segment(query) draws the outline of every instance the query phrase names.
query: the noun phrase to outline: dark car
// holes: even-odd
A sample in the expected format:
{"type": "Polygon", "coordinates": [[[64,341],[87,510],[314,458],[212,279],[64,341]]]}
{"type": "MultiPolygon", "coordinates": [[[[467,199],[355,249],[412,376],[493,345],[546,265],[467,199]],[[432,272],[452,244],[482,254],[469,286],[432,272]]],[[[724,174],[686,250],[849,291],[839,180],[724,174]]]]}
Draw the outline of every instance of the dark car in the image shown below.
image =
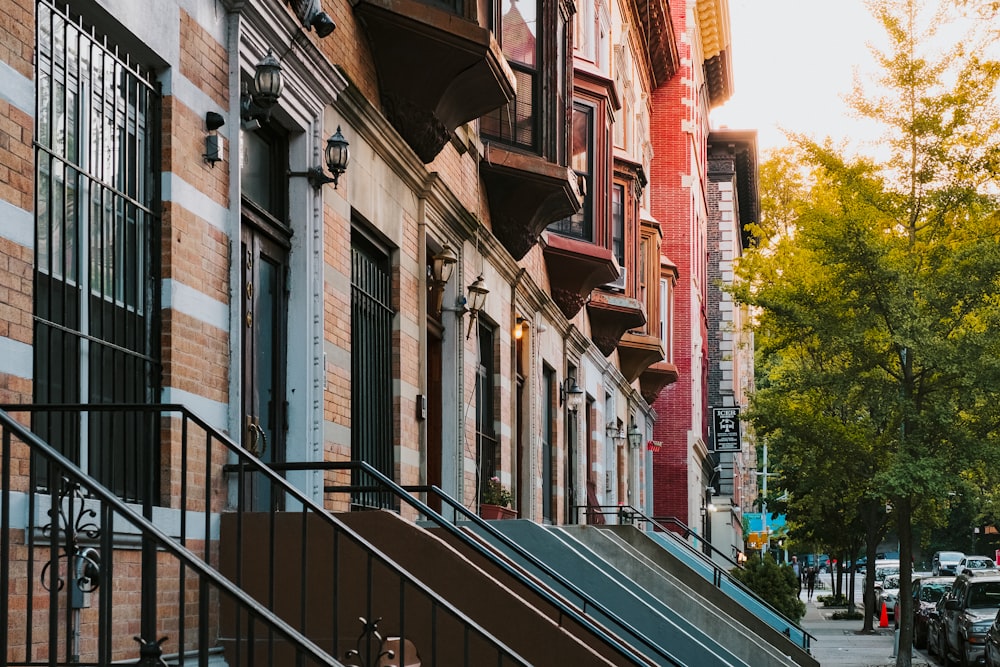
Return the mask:
{"type": "Polygon", "coordinates": [[[943,656],[955,655],[962,665],[975,665],[983,659],[986,635],[1000,609],[1000,575],[991,570],[984,574],[961,574],[956,578],[951,591],[945,599],[945,603],[942,626],[945,639],[943,656]]]}
{"type": "Polygon", "coordinates": [[[936,655],[943,658],[947,652],[947,648],[944,633],[943,624],[945,605],[950,596],[950,592],[943,595],[940,599],[929,612],[927,618],[927,637],[926,644],[928,654],[932,656],[936,655]]]}
{"type": "Polygon", "coordinates": [[[929,628],[932,614],[941,598],[950,591],[954,581],[954,577],[922,577],[913,581],[912,587],[913,605],[913,645],[918,648],[924,648],[928,647],[929,628]]]}
{"type": "Polygon", "coordinates": [[[984,648],[985,660],[987,667],[1000,667],[1000,613],[999,611],[988,631],[987,631],[984,648]]]}

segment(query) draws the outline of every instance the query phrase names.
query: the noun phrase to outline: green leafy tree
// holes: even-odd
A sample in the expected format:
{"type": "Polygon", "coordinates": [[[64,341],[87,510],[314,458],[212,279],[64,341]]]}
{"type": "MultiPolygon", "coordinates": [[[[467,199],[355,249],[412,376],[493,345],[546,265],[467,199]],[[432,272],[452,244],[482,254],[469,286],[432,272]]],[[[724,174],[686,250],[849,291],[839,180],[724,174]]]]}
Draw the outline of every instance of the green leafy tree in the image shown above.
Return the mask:
{"type": "Polygon", "coordinates": [[[778,564],[769,554],[761,557],[750,557],[744,567],[732,569],[732,575],[793,622],[798,623],[805,613],[805,605],[798,597],[798,582],[790,566],[786,564],[778,564]]]}
{"type": "MultiPolygon", "coordinates": [[[[1000,75],[1000,64],[978,59],[976,49],[960,45],[933,58],[920,54],[920,45],[930,43],[917,0],[881,0],[870,5],[889,36],[889,48],[875,55],[882,68],[876,95],[867,95],[860,85],[850,99],[855,110],[884,124],[885,155],[878,160],[846,156],[831,143],[793,137],[802,183],[784,203],[788,217],[771,225],[762,220],[761,246],[745,254],[737,297],[755,307],[760,375],[751,413],[756,432],[767,439],[803,530],[813,530],[833,513],[848,511],[868,535],[868,556],[874,561],[874,537],[887,519],[893,521],[900,541],[902,619],[900,645],[908,645],[912,636],[910,582],[914,524],[938,522],[951,494],[996,487],[997,426],[1000,419],[1000,223],[997,206],[1000,130],[993,93],[1000,75]]],[[[910,651],[900,651],[896,665],[909,667],[910,651]]]]}

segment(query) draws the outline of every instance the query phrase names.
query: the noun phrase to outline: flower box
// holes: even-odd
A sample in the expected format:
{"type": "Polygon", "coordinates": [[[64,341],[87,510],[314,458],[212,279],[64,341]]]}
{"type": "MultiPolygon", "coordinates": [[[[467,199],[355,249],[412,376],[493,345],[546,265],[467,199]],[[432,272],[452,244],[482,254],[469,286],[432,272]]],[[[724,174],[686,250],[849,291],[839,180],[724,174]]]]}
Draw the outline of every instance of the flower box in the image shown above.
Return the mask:
{"type": "Polygon", "coordinates": [[[511,508],[492,504],[484,503],[480,505],[480,517],[486,520],[503,519],[512,519],[517,518],[517,511],[511,508]]]}

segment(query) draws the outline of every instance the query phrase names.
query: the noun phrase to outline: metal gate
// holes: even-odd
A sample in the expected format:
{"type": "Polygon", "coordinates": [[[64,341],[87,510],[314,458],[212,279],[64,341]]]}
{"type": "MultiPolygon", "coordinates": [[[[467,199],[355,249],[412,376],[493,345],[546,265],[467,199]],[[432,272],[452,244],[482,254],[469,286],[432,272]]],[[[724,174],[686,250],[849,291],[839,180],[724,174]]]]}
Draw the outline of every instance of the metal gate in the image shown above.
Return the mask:
{"type": "MultiPolygon", "coordinates": [[[[148,403],[156,400],[160,368],[155,340],[158,335],[158,218],[153,208],[159,197],[159,154],[160,98],[153,72],[132,61],[108,37],[87,26],[81,18],[45,0],[37,3],[36,205],[34,287],[34,390],[37,403],[148,403]]],[[[58,412],[37,420],[33,428],[91,475],[126,500],[142,500],[156,495],[158,460],[152,429],[141,421],[109,411],[82,421],[79,416],[58,412]]]]}
{"type": "MultiPolygon", "coordinates": [[[[392,329],[395,312],[392,306],[392,283],[388,253],[359,233],[352,234],[352,288],[351,343],[352,347],[351,410],[352,419],[351,432],[352,460],[367,462],[390,479],[394,479],[392,388],[394,373],[392,362],[392,329]]],[[[370,480],[361,479],[358,472],[352,470],[352,485],[358,489],[352,495],[352,505],[359,507],[388,507],[394,503],[388,494],[362,489],[370,480]]]]}

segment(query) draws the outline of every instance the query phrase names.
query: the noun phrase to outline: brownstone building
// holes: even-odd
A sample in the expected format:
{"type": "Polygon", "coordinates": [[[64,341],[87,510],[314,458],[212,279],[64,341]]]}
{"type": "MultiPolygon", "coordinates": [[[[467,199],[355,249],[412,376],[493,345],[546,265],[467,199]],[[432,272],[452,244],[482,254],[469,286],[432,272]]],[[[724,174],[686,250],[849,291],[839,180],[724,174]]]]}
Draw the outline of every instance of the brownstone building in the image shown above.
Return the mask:
{"type": "Polygon", "coordinates": [[[665,351],[671,324],[663,290],[675,270],[659,253],[666,225],[650,205],[655,94],[675,77],[689,29],[672,15],[686,3],[464,2],[287,0],[11,0],[0,12],[0,420],[2,459],[0,596],[5,600],[1,664],[366,664],[788,664],[786,642],[806,665],[808,639],[781,619],[758,629],[752,613],[725,610],[718,586],[691,595],[691,610],[664,605],[684,577],[665,579],[659,595],[626,604],[601,597],[627,578],[600,552],[615,529],[653,549],[652,460],[655,396],[677,375],[665,351]],[[487,507],[507,493],[518,521],[483,523],[487,507]],[[740,640],[725,647],[704,629],[719,620],[732,625],[740,640]]]}

